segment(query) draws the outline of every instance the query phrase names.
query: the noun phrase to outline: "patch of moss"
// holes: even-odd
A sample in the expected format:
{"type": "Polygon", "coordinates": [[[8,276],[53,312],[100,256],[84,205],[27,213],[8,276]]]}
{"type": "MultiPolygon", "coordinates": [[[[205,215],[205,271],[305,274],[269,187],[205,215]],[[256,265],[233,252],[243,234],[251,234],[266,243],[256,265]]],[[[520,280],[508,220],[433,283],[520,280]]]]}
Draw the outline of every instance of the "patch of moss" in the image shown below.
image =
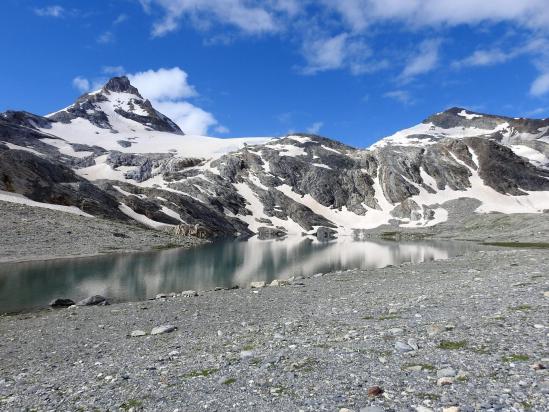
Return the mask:
{"type": "Polygon", "coordinates": [[[185,378],[207,377],[217,372],[218,370],[219,369],[215,369],[211,368],[213,369],[208,369],[198,370],[192,371],[182,376],[185,378]]]}
{"type": "Polygon", "coordinates": [[[242,350],[246,351],[250,351],[256,348],[255,347],[255,346],[251,344],[247,344],[242,347],[242,350]]]}
{"type": "Polygon", "coordinates": [[[127,401],[120,405],[120,408],[125,411],[127,411],[133,408],[139,408],[143,405],[142,401],[135,399],[131,399],[127,401]]]}
{"type": "Polygon", "coordinates": [[[234,378],[229,378],[225,380],[221,383],[225,385],[230,385],[235,383],[236,381],[236,379],[234,378]]]}
{"type": "Polygon", "coordinates": [[[446,341],[444,340],[439,343],[438,347],[439,349],[452,350],[456,350],[465,348],[467,346],[467,342],[465,341],[446,341]]]}
{"type": "Polygon", "coordinates": [[[440,399],[440,395],[432,393],[431,393],[420,392],[415,395],[418,397],[425,400],[429,400],[436,401],[440,399]]]}
{"type": "Polygon", "coordinates": [[[516,307],[511,307],[508,309],[515,311],[527,311],[531,309],[531,306],[526,304],[522,304],[524,305],[514,306],[516,307]]]}
{"type": "Polygon", "coordinates": [[[367,316],[364,316],[360,319],[367,320],[373,320],[374,318],[373,316],[365,315],[367,316]]]}
{"type": "Polygon", "coordinates": [[[502,359],[505,362],[525,362],[529,360],[529,356],[528,355],[520,354],[513,354],[511,355],[503,356],[502,359]]]}

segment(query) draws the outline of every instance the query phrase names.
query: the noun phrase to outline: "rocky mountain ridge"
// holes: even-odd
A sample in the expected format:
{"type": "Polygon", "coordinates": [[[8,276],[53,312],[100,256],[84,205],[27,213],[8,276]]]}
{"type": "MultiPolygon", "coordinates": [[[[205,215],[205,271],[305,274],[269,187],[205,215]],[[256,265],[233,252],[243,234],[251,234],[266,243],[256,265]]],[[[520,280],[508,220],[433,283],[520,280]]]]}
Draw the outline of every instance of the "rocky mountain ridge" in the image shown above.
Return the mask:
{"type": "Polygon", "coordinates": [[[76,208],[86,214],[144,225],[151,228],[211,236],[312,234],[325,238],[386,225],[409,227],[429,226],[445,221],[448,215],[443,203],[462,198],[472,198],[481,201],[477,213],[540,213],[549,208],[549,120],[517,119],[476,113],[459,108],[453,108],[430,117],[420,124],[383,139],[367,149],[358,149],[317,135],[295,134],[277,138],[221,139],[187,135],[168,118],[154,109],[124,77],[112,79],[99,91],[83,95],[72,106],[44,117],[24,112],[7,112],[0,115],[0,200],[22,202],[26,200],[76,208]]]}

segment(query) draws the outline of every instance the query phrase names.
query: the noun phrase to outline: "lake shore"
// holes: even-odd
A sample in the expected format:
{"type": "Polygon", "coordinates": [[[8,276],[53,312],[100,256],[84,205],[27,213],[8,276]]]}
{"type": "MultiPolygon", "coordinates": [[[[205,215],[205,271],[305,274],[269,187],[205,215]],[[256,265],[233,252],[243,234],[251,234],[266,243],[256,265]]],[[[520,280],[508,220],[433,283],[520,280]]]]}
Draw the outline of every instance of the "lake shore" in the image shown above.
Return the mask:
{"type": "MultiPolygon", "coordinates": [[[[162,231],[151,230],[135,225],[127,225],[98,218],[93,219],[49,209],[44,209],[0,201],[0,211],[3,217],[0,221],[0,264],[33,261],[95,256],[107,254],[120,254],[180,247],[188,248],[201,245],[208,241],[192,237],[174,236],[162,231]]],[[[480,243],[503,243],[544,244],[549,247],[549,214],[473,214],[479,202],[472,199],[460,199],[443,204],[449,213],[448,220],[435,226],[411,228],[386,226],[364,231],[357,235],[367,238],[391,239],[410,238],[452,240],[462,240],[480,243]]]]}
{"type": "Polygon", "coordinates": [[[206,243],[204,240],[192,237],[174,236],[164,232],[147,229],[136,225],[129,225],[98,218],[90,218],[53,210],[0,201],[0,258],[0,264],[30,261],[94,256],[115,253],[119,254],[162,249],[172,247],[192,247],[206,243]]]}
{"type": "Polygon", "coordinates": [[[178,296],[143,302],[45,311],[0,318],[0,409],[135,410],[270,410],[285,411],[350,410],[354,411],[415,410],[494,410],[546,410],[549,406],[549,375],[546,368],[549,361],[549,297],[549,255],[546,250],[524,249],[475,252],[452,259],[364,271],[352,270],[295,279],[287,286],[203,292],[197,297],[178,296]],[[153,328],[170,324],[177,329],[168,333],[149,335],[153,328]]]}

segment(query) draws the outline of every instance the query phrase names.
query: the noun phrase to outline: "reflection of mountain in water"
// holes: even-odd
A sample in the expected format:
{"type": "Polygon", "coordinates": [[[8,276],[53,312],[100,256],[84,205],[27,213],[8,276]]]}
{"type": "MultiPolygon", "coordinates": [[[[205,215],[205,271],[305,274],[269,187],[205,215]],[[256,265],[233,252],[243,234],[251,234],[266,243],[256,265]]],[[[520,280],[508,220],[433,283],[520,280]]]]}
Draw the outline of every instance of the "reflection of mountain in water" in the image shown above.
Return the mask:
{"type": "Polygon", "coordinates": [[[285,278],[295,275],[311,275],[315,273],[356,268],[366,269],[398,264],[409,261],[417,262],[448,258],[479,247],[471,244],[451,242],[402,242],[341,240],[332,242],[319,242],[301,238],[292,238],[282,241],[261,241],[257,240],[220,242],[188,250],[172,250],[138,254],[118,255],[5,265],[0,268],[0,312],[22,310],[44,306],[55,297],[68,297],[77,299],[94,294],[101,294],[116,300],[137,300],[149,298],[161,292],[176,292],[188,289],[203,290],[236,285],[244,286],[255,280],[271,281],[276,278],[285,278]]]}

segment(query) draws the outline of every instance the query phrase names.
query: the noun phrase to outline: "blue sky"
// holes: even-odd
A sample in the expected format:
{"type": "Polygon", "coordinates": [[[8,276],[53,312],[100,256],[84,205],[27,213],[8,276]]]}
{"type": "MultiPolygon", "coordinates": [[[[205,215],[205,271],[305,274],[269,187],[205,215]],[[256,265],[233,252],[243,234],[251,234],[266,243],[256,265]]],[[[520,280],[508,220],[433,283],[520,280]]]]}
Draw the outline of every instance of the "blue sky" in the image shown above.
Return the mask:
{"type": "Polygon", "coordinates": [[[421,0],[91,0],[3,0],[0,24],[2,34],[0,76],[0,111],[19,108],[43,115],[71,104],[82,92],[96,87],[114,74],[128,74],[158,107],[192,132],[224,137],[279,135],[292,131],[315,132],[362,148],[378,139],[415,124],[431,114],[456,105],[479,111],[512,116],[549,117],[549,8],[546,0],[421,0]]]}

